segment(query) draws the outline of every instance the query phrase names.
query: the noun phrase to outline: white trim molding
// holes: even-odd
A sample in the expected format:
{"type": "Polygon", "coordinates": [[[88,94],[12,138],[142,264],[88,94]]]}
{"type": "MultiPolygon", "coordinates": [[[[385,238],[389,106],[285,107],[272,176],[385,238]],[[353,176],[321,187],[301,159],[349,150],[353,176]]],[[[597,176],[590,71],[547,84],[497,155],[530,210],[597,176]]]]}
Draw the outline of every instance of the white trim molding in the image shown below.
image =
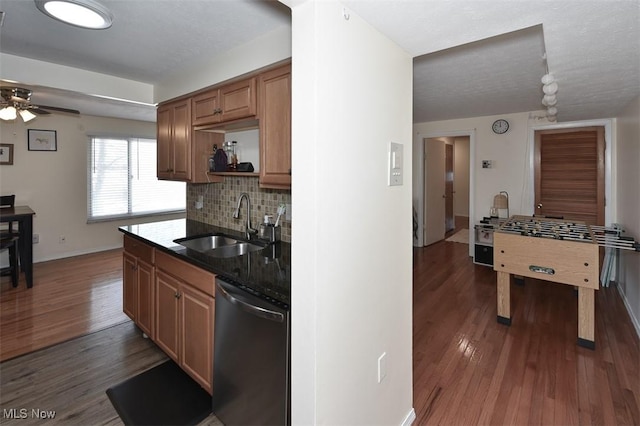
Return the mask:
{"type": "Polygon", "coordinates": [[[405,418],[401,424],[401,426],[411,426],[415,420],[416,419],[416,415],[415,410],[416,409],[412,408],[405,418]]]}

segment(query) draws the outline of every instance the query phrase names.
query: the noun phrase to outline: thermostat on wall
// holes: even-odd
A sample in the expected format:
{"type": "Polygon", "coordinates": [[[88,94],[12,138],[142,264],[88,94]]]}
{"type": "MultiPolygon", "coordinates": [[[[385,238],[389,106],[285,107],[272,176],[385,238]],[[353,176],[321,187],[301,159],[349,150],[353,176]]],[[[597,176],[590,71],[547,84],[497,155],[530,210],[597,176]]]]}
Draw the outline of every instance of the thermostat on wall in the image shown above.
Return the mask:
{"type": "Polygon", "coordinates": [[[403,184],[403,146],[402,144],[390,142],[389,147],[389,173],[388,186],[399,186],[403,184]]]}

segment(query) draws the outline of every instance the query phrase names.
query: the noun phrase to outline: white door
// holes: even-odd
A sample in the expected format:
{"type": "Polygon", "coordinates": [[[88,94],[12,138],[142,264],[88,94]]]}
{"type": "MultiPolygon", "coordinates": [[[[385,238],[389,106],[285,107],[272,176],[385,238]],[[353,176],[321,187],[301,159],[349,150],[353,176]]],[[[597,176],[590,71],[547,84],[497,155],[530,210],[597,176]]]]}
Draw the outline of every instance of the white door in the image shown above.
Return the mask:
{"type": "Polygon", "coordinates": [[[425,202],[424,210],[425,214],[424,221],[424,246],[429,245],[444,239],[445,233],[445,152],[445,142],[437,139],[427,139],[425,145],[425,194],[424,198],[425,202]]]}

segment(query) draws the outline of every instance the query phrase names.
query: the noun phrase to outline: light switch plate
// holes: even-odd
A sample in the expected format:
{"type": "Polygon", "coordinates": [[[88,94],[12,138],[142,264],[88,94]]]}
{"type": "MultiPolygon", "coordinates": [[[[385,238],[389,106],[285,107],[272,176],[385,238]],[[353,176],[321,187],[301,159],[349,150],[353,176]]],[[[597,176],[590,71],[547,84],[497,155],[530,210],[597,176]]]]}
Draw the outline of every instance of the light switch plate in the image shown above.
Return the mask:
{"type": "Polygon", "coordinates": [[[403,145],[398,143],[390,142],[389,146],[388,185],[391,186],[399,186],[403,185],[403,145]]]}

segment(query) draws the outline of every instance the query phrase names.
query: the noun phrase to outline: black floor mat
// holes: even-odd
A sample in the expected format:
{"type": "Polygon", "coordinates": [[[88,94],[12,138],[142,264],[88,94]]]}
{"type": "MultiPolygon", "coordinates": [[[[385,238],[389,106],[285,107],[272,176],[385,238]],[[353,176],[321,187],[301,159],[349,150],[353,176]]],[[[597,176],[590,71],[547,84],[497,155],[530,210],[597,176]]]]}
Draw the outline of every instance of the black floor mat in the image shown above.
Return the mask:
{"type": "Polygon", "coordinates": [[[201,421],[211,413],[212,401],[211,396],[194,381],[178,366],[173,361],[169,360],[128,380],[110,388],[106,392],[114,407],[125,425],[194,425],[201,421]]]}

